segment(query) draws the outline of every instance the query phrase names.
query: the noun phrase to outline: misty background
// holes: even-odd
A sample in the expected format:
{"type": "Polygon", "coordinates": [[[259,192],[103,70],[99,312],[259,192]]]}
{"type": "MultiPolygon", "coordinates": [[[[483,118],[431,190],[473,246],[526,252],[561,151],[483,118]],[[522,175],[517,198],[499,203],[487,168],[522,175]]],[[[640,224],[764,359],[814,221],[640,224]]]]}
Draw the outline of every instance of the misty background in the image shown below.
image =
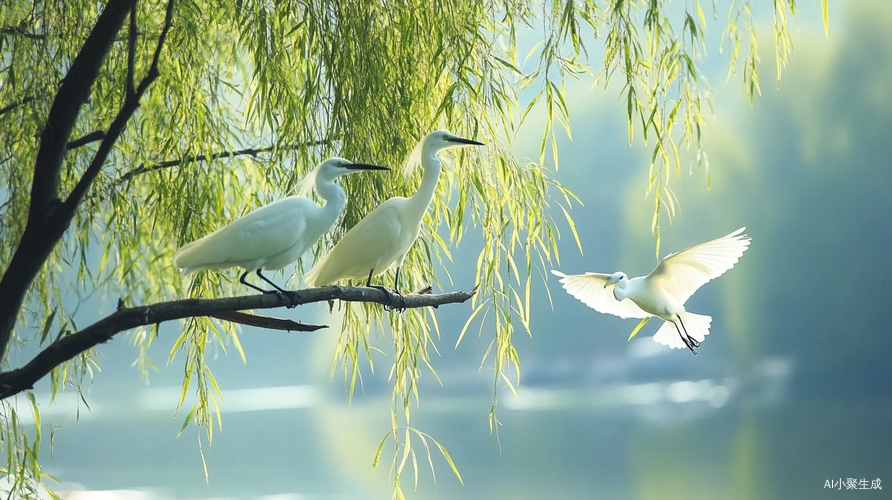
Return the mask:
{"type": "MultiPolygon", "coordinates": [[[[769,499],[883,497],[882,491],[825,490],[825,481],[892,480],[892,389],[892,342],[886,313],[892,297],[889,258],[892,168],[888,153],[892,128],[892,5],[882,0],[832,2],[830,39],[824,38],[818,3],[802,5],[791,64],[776,89],[770,20],[760,23],[762,95],[750,106],[739,75],[725,84],[728,56],[717,51],[719,33],[711,33],[704,70],[715,94],[715,111],[706,128],[709,172],[687,153],[671,185],[681,204],[673,220],[663,217],[661,256],[746,226],[753,243],[732,271],[705,286],[687,302],[687,310],[714,316],[711,331],[697,356],[655,344],[651,338],[659,323],[653,320],[630,343],[625,340],[638,322],[599,314],[566,294],[552,275],[548,280],[551,302],[541,279],[549,269],[534,270],[532,337],[518,331],[514,339],[523,364],[518,396],[498,387],[498,433],[491,435],[487,420],[493,396],[492,371],[480,362],[493,335],[476,320],[457,349],[454,341],[472,310],[470,304],[443,306],[437,313],[442,335],[433,363],[444,385],[426,376],[411,424],[444,444],[463,476],[462,486],[434,448],[435,482],[422,452],[418,454],[419,486],[414,492],[411,465],[401,480],[409,498],[620,499],[769,499]]],[[[389,340],[387,332],[374,332],[376,372],[362,371],[363,384],[349,405],[342,371],[330,372],[340,322],[322,303],[274,314],[331,327],[315,333],[284,333],[244,328],[240,336],[248,362],[219,348],[210,365],[224,394],[222,427],[203,448],[211,481],[206,485],[197,440],[205,431],[190,426],[177,438],[190,402],[175,414],[183,374],[181,357],[164,366],[179,324],[163,324],[149,356],[162,368],[146,382],[131,364],[138,354],[124,333],[102,347],[101,372],[85,387],[88,409],[72,391],[41,407],[44,426],[55,426],[53,454],[46,450],[42,462],[72,499],[111,489],[121,498],[211,498],[358,499],[389,498],[391,447],[385,446],[381,464],[372,469],[375,450],[390,427],[389,340]]],[[[559,268],[566,273],[622,271],[643,276],[656,264],[650,226],[654,200],[645,197],[650,150],[637,135],[629,147],[625,109],[617,87],[604,91],[581,84],[566,89],[574,140],[559,136],[560,167],[556,175],[585,205],[572,207],[584,256],[564,223],[559,268]]],[[[453,255],[452,285],[441,275],[445,289],[471,289],[479,240],[471,231],[453,255]]],[[[539,134],[532,114],[514,145],[518,157],[538,158],[539,134]]],[[[111,299],[82,314],[82,326],[114,310],[111,299]]],[[[48,393],[46,381],[35,389],[39,400],[48,393]]],[[[564,218],[555,204],[554,219],[564,218]]]]}

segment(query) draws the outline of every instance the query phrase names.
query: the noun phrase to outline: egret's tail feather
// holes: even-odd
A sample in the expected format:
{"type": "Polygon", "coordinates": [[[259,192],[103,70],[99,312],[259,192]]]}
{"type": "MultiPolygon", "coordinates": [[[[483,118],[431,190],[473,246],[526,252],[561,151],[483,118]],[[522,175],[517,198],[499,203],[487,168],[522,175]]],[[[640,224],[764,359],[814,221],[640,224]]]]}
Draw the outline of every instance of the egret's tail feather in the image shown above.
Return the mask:
{"type": "Polygon", "coordinates": [[[330,283],[324,283],[320,276],[322,270],[327,260],[327,253],[311,269],[304,274],[303,278],[306,286],[310,288],[328,285],[330,283]]]}
{"type": "Polygon", "coordinates": [[[181,272],[183,276],[187,276],[193,273],[200,271],[202,269],[199,267],[187,267],[185,268],[181,268],[181,272]]]}
{"type": "Polygon", "coordinates": [[[185,245],[178,250],[173,264],[182,270],[184,275],[207,269],[221,269],[233,266],[228,261],[231,254],[231,249],[217,238],[221,231],[217,231],[185,245]]]}
{"type": "Polygon", "coordinates": [[[705,340],[706,334],[708,336],[712,318],[710,316],[686,312],[681,313],[681,317],[688,334],[694,339],[700,342],[705,340]]]}
{"type": "Polygon", "coordinates": [[[678,349],[687,347],[681,338],[676,328],[675,324],[669,321],[665,321],[653,336],[653,340],[658,343],[665,345],[673,349],[678,349]]]}
{"type": "Polygon", "coordinates": [[[181,269],[184,275],[201,270],[202,266],[205,262],[201,262],[201,250],[205,242],[205,238],[203,238],[192,242],[180,248],[177,252],[174,263],[176,267],[181,269]]]}
{"type": "Polygon", "coordinates": [[[712,318],[709,316],[685,312],[679,313],[683,324],[678,324],[678,329],[676,329],[676,324],[668,321],[665,321],[655,334],[653,338],[655,342],[662,344],[674,349],[682,349],[688,347],[683,340],[679,332],[685,333],[698,342],[702,342],[708,334],[712,318]]]}

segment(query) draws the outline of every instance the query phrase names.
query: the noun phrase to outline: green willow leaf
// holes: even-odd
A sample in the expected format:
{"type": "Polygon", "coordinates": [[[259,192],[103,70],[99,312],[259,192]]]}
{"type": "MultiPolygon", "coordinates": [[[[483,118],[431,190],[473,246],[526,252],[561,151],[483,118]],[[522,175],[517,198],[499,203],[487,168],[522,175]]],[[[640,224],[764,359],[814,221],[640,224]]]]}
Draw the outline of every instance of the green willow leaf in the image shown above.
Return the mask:
{"type": "Polygon", "coordinates": [[[633,330],[629,336],[627,340],[628,341],[630,341],[641,329],[650,319],[652,317],[647,317],[643,319],[639,322],[639,323],[633,330]]]}
{"type": "MultiPolygon", "coordinates": [[[[159,73],[116,143],[60,244],[54,248],[30,288],[15,328],[22,341],[9,349],[23,351],[76,331],[86,316],[62,294],[119,298],[129,306],[178,298],[230,296],[242,291],[236,271],[202,272],[183,278],[172,264],[177,249],[257,207],[295,192],[297,182],[321,160],[334,155],[395,167],[391,176],[358,175],[342,182],[350,199],[339,226],[323,237],[295,274],[327,251],[366,214],[391,196],[410,196],[419,186],[420,173],[400,169],[420,138],[438,127],[487,143],[487,147],[444,156],[445,166],[420,237],[408,254],[400,275],[405,289],[416,290],[459,276],[451,258],[458,243],[480,242],[473,283],[454,283],[457,288],[479,287],[457,342],[477,320],[480,335],[491,339],[481,361],[494,371],[493,383],[515,388],[508,374],[520,373],[520,359],[512,342],[516,326],[531,330],[535,286],[558,258],[558,239],[566,228],[583,251],[570,208],[576,196],[553,178],[560,159],[556,123],[573,139],[569,125],[576,102],[564,91],[570,79],[589,79],[623,101],[630,143],[640,136],[653,148],[644,192],[654,197],[652,229],[659,254],[661,213],[673,217],[681,202],[671,191],[672,174],[680,174],[680,147],[700,150],[712,93],[698,68],[706,51],[708,21],[723,24],[720,46],[730,52],[728,78],[742,72],[742,90],[752,99],[761,92],[755,15],[773,14],[778,78],[792,51],[790,24],[797,12],[794,0],[781,0],[763,6],[746,0],[734,0],[721,20],[705,16],[699,0],[672,17],[665,2],[596,1],[530,2],[362,2],[298,2],[177,1],[171,32],[159,58],[159,73]],[[537,160],[518,159],[511,149],[525,125],[542,133],[537,160]],[[595,60],[586,44],[603,49],[603,60],[595,60]],[[518,44],[532,49],[518,55],[518,44]]],[[[73,0],[62,3],[5,2],[0,8],[0,27],[16,27],[43,37],[23,37],[17,30],[0,30],[0,181],[0,262],[11,262],[26,228],[35,162],[46,117],[66,72],[108,2],[73,0]]],[[[373,352],[387,351],[394,412],[391,439],[409,422],[423,372],[434,374],[442,310],[393,314],[367,304],[346,304],[331,370],[343,370],[349,402],[362,379],[361,366],[374,371],[373,352]],[[373,331],[388,331],[384,348],[373,331]]],[[[180,431],[197,424],[210,442],[226,388],[216,384],[211,353],[234,351],[248,362],[236,329],[230,324],[195,317],[182,323],[166,359],[184,372],[177,407],[191,406],[180,431]]],[[[127,95],[127,43],[114,43],[78,116],[71,139],[107,129],[127,95]]],[[[137,3],[138,40],[133,71],[139,79],[148,70],[163,23],[166,1],[141,1],[137,3]]],[[[10,471],[30,470],[22,480],[39,482],[36,442],[24,459],[25,432],[14,416],[0,420],[10,471]]],[[[97,351],[91,349],[54,369],[49,376],[52,396],[72,386],[87,405],[79,385],[98,369],[97,351]]],[[[59,197],[71,192],[94,157],[98,142],[67,150],[59,178],[59,197]]],[[[145,357],[158,331],[144,328],[130,336],[142,375],[155,364],[145,357]]],[[[408,439],[393,451],[394,497],[403,498],[396,467],[417,459],[408,439]]],[[[828,1],[821,0],[824,32],[829,35],[828,1]]],[[[495,392],[489,423],[494,433],[498,423],[495,392]]],[[[458,478],[457,467],[437,443],[458,478]]]]}

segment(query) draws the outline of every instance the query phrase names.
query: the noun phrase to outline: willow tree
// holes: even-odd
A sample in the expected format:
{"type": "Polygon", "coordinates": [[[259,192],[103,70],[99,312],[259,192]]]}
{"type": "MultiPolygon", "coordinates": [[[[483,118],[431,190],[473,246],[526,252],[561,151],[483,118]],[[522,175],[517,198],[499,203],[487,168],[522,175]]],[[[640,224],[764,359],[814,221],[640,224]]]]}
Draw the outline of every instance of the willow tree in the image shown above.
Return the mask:
{"type": "MultiPolygon", "coordinates": [[[[754,9],[747,0],[670,5],[662,0],[382,2],[155,0],[68,1],[14,0],[0,4],[0,263],[0,349],[4,362],[0,380],[0,432],[8,457],[4,470],[20,493],[35,491],[43,473],[37,459],[41,444],[39,412],[29,389],[46,375],[53,391],[75,390],[94,373],[96,346],[122,331],[132,335],[141,354],[154,340],[158,322],[181,319],[182,333],[170,346],[186,365],[181,404],[190,390],[199,396],[185,421],[205,427],[209,439],[219,392],[204,353],[215,342],[239,347],[237,322],[291,330],[308,326],[238,311],[292,305],[273,295],[221,298],[242,293],[225,274],[202,273],[185,283],[171,264],[175,248],[294,187],[297,180],[323,158],[334,154],[384,165],[399,166],[424,133],[439,127],[486,142],[488,148],[456,154],[453,168],[446,168],[422,232],[402,270],[411,290],[437,285],[434,271],[468,230],[481,233],[483,242],[476,265],[476,291],[410,295],[405,313],[382,311],[387,294],[364,288],[332,287],[300,292],[304,302],[339,298],[347,301],[335,361],[353,388],[361,358],[369,353],[368,329],[385,323],[393,333],[393,426],[395,495],[402,496],[398,481],[410,449],[410,406],[418,397],[416,382],[422,370],[430,369],[436,319],[430,306],[468,300],[493,340],[483,358],[495,370],[494,384],[512,384],[520,362],[511,340],[518,326],[529,332],[531,284],[556,257],[559,228],[576,233],[568,210],[574,195],[554,180],[550,166],[557,169],[556,122],[569,133],[569,111],[562,95],[567,78],[588,78],[605,87],[613,80],[627,104],[630,142],[638,136],[653,148],[649,189],[654,199],[654,232],[659,242],[659,216],[676,203],[668,184],[682,146],[699,149],[709,91],[696,65],[705,51],[707,25],[717,21],[730,57],[729,72],[741,71],[745,91],[752,96],[760,91],[754,9]],[[511,154],[511,141],[531,109],[541,105],[547,115],[538,162],[520,161],[511,154]],[[80,298],[96,295],[119,297],[117,312],[85,328],[64,294],[80,298]],[[38,424],[35,432],[23,429],[12,398],[29,402],[38,424]],[[604,46],[604,60],[596,68],[585,64],[586,46],[604,46]],[[540,38],[530,54],[517,54],[520,35],[540,38]],[[10,366],[11,353],[34,353],[22,366],[10,366]],[[567,220],[552,220],[548,208],[560,205],[567,220]],[[521,91],[530,89],[534,98],[520,101],[521,91]]],[[[344,181],[352,198],[340,226],[317,245],[316,258],[383,198],[410,193],[420,180],[409,172],[387,176],[354,176],[344,181]]],[[[766,14],[773,14],[778,79],[792,47],[787,16],[796,12],[796,0],[775,0],[766,14]]],[[[489,423],[497,421],[494,400],[489,423]]],[[[297,276],[310,261],[297,264],[297,276]]]]}

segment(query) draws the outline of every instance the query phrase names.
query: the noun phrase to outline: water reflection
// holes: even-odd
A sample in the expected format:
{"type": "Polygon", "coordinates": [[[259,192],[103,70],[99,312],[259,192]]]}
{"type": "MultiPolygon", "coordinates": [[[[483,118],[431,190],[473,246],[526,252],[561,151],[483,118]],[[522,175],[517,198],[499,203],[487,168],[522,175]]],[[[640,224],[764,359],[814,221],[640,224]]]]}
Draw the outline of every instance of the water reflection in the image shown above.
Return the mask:
{"type": "MultiPolygon", "coordinates": [[[[535,291],[533,340],[517,336],[524,368],[517,398],[502,386],[499,393],[497,436],[491,434],[487,418],[492,402],[492,373],[477,369],[488,340],[466,337],[459,351],[452,351],[450,333],[461,329],[467,314],[440,313],[442,358],[434,360],[445,388],[427,377],[411,422],[444,444],[462,473],[464,486],[449,474],[446,463],[434,453],[437,481],[422,468],[416,497],[443,500],[473,498],[624,500],[780,500],[814,498],[880,498],[882,493],[825,491],[826,480],[853,477],[892,481],[892,398],[890,392],[892,345],[888,332],[890,213],[888,153],[890,118],[888,96],[861,90],[888,88],[892,7],[884,0],[839,3],[839,26],[852,33],[802,39],[780,94],[768,88],[752,109],[744,99],[734,105],[735,87],[717,100],[737,110],[719,109],[717,123],[710,125],[710,159],[716,167],[711,190],[704,190],[701,176],[683,176],[677,187],[685,212],[664,236],[697,241],[688,232],[742,218],[753,229],[754,245],[743,266],[701,298],[727,327],[715,330],[697,357],[664,348],[645,336],[626,345],[620,320],[592,333],[593,312],[585,307],[554,312],[541,289],[535,291]],[[842,126],[854,143],[838,145],[826,139],[842,126]],[[848,273],[828,282],[826,273],[837,268],[848,273]]],[[[378,360],[380,374],[367,374],[351,406],[340,374],[331,382],[328,369],[337,331],[315,337],[242,334],[249,362],[212,360],[224,393],[223,428],[205,448],[211,484],[205,484],[196,438],[204,431],[191,428],[176,438],[195,395],[190,391],[178,416],[174,410],[181,393],[179,359],[145,389],[128,364],[134,353],[117,340],[103,346],[103,372],[88,389],[89,410],[76,393],[60,394],[50,407],[46,393],[38,395],[44,423],[63,426],[55,437],[55,455],[44,462],[54,476],[81,484],[57,487],[79,498],[118,498],[136,491],[140,499],[279,498],[343,499],[390,498],[393,487],[385,462],[375,471],[370,463],[390,423],[389,361],[378,360]],[[310,342],[321,345],[312,356],[310,342]]],[[[629,234],[634,223],[649,242],[650,205],[641,201],[641,183],[630,178],[644,160],[629,151],[623,109],[588,106],[599,97],[588,94],[575,101],[574,129],[583,140],[562,143],[561,181],[574,187],[587,206],[574,212],[586,255],[579,257],[570,238],[561,260],[612,262],[625,268],[623,246],[639,247],[629,234]]],[[[455,251],[456,262],[473,262],[477,254],[471,256],[455,251]]],[[[19,397],[20,416],[29,417],[28,402],[19,397]]],[[[565,298],[555,295],[555,310],[565,298]]]]}
{"type": "Polygon", "coordinates": [[[534,366],[518,388],[515,399],[508,389],[502,389],[501,398],[506,409],[521,411],[557,411],[569,409],[586,409],[604,411],[631,411],[634,416],[653,423],[667,423],[678,419],[703,418],[711,412],[728,404],[776,404],[785,397],[793,372],[794,361],[787,357],[775,357],[762,360],[748,373],[740,375],[732,363],[722,359],[719,353],[712,353],[718,362],[712,363],[711,378],[702,378],[705,370],[696,370],[701,377],[690,379],[680,377],[678,372],[691,372],[692,360],[687,358],[680,360],[678,354],[654,342],[649,338],[633,339],[625,356],[601,356],[586,364],[563,360],[551,366],[534,366]]]}

